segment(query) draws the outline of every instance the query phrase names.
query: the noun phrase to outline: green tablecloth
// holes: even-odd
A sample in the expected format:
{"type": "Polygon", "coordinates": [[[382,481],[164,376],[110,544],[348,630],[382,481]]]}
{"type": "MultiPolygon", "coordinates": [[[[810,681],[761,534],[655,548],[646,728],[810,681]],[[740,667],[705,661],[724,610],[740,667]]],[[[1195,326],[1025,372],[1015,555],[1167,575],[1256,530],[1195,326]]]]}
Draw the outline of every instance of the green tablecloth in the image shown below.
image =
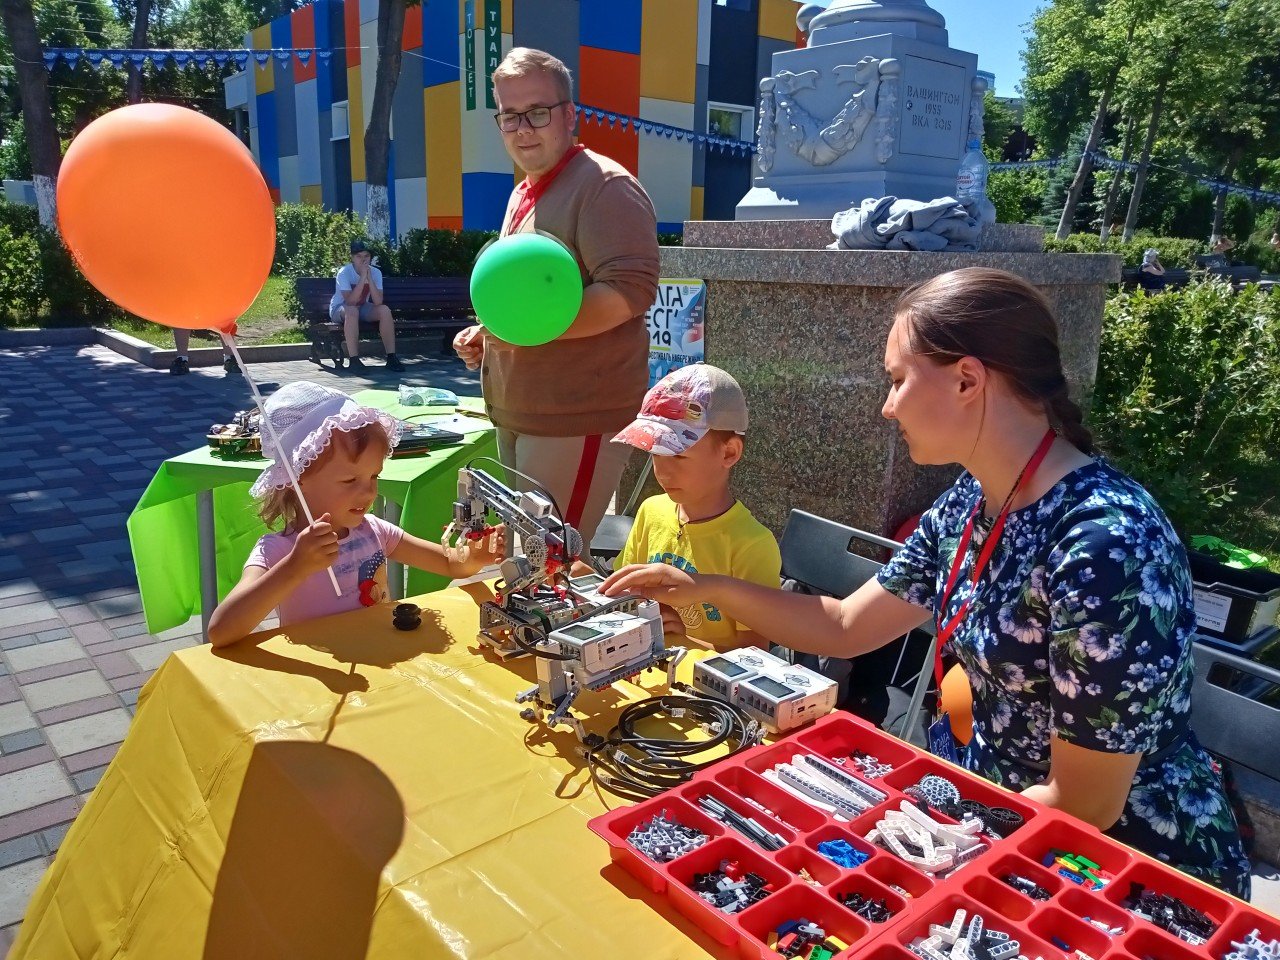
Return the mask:
{"type": "MultiPolygon", "coordinates": [[[[147,626],[154,633],[182,624],[201,611],[200,570],[196,494],[207,489],[213,494],[219,601],[235,586],[252,547],[266,531],[248,491],[267,461],[259,458],[222,459],[207,446],[164,461],[126,522],[147,626]]],[[[467,442],[421,455],[388,460],[379,482],[379,494],[401,506],[400,526],[411,534],[436,541],[452,514],[458,468],[476,456],[497,456],[496,437],[492,430],[467,435],[467,442]]],[[[353,395],[353,399],[403,418],[430,422],[429,408],[400,406],[396,391],[368,390],[353,395]]],[[[446,579],[410,567],[407,579],[407,595],[416,595],[444,587],[446,579]]],[[[462,405],[479,410],[484,406],[480,399],[465,398],[462,405]]],[[[441,415],[452,414],[452,408],[441,408],[441,415]]]]}

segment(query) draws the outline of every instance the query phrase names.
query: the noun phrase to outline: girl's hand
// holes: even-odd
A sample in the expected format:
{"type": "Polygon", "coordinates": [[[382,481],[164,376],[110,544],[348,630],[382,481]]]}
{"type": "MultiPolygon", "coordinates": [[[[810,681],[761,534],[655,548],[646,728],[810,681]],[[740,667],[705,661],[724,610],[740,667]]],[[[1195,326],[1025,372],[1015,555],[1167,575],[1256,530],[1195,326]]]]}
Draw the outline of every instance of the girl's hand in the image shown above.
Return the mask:
{"type": "Polygon", "coordinates": [[[467,557],[461,562],[466,576],[474,575],[486,566],[499,564],[505,559],[506,541],[506,525],[498,525],[484,538],[470,543],[467,547],[467,557]]]}
{"type": "Polygon", "coordinates": [[[337,558],[339,553],[338,535],[330,522],[330,513],[325,513],[312,524],[302,530],[298,535],[287,559],[288,563],[301,574],[305,576],[328,569],[337,558]]]}
{"type": "Polygon", "coordinates": [[[606,579],[598,592],[610,597],[625,594],[638,594],[671,607],[684,607],[701,600],[703,592],[698,578],[671,565],[654,563],[650,564],[626,566],[606,579]]]}

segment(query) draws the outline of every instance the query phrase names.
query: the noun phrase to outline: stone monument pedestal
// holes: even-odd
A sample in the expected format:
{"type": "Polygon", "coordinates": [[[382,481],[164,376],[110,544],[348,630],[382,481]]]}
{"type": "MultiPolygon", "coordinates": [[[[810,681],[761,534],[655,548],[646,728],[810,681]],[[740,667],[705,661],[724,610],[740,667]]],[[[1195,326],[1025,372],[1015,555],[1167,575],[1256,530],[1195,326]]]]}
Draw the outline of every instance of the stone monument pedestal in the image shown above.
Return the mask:
{"type": "MultiPolygon", "coordinates": [[[[903,520],[925,510],[956,475],[957,467],[916,467],[893,425],[880,415],[887,389],[882,357],[896,299],[908,286],[953,269],[977,265],[1005,270],[1026,278],[1047,295],[1060,324],[1064,362],[1074,397],[1086,399],[1094,381],[1107,284],[1120,281],[1121,257],[1107,254],[1045,254],[1041,228],[996,224],[988,227],[981,253],[945,253],[824,250],[832,238],[829,221],[687,222],[684,246],[661,249],[661,276],[702,279],[707,284],[706,359],[736,376],[746,392],[751,422],[744,459],[734,473],[735,492],[761,522],[780,535],[790,509],[799,508],[879,534],[890,535],[903,520]]],[[[642,459],[636,456],[622,483],[623,497],[631,492],[642,459]]]]}
{"type": "Polygon", "coordinates": [[[970,141],[982,141],[986,79],[977,73],[977,56],[950,47],[944,18],[921,0],[834,0],[826,8],[806,3],[798,12],[797,25],[808,34],[806,47],[774,53],[769,74],[761,80],[754,185],[736,207],[736,220],[831,218],[836,212],[857,206],[865,199],[889,196],[924,201],[955,195],[958,167],[970,141]]]}

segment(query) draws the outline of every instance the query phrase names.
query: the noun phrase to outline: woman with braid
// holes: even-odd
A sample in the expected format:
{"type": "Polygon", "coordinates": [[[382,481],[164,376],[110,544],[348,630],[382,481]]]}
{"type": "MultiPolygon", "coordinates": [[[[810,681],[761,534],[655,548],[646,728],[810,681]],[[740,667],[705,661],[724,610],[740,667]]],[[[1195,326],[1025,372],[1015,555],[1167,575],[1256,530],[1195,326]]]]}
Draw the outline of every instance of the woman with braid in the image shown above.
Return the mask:
{"type": "Polygon", "coordinates": [[[845,659],[873,650],[932,618],[948,652],[962,665],[973,691],[973,730],[959,761],[969,770],[1100,828],[1109,835],[1240,897],[1249,896],[1249,867],[1219,773],[1189,728],[1194,610],[1186,552],[1161,509],[1139,484],[1096,456],[1063,374],[1056,322],[1043,296],[1027,282],[1002,271],[974,268],[942,274],[902,294],[884,353],[889,390],[882,414],[898,428],[917,464],[960,464],[964,472],[924,515],[915,533],[873,580],[843,600],[792,593],[663,565],[627,566],[603,584],[605,594],[638,592],[675,607],[706,601],[746,628],[796,650],[845,659]]]}

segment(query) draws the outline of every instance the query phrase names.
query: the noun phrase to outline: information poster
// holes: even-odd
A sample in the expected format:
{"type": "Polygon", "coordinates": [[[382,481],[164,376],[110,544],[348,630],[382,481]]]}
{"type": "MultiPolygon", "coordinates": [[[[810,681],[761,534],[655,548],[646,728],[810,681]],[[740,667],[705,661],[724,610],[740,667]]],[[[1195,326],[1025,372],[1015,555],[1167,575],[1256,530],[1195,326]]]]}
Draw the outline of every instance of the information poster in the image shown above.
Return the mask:
{"type": "Polygon", "coordinates": [[[650,343],[649,382],[651,387],[673,370],[705,359],[705,308],[706,290],[704,281],[688,279],[659,279],[657,297],[647,316],[650,343]]]}

